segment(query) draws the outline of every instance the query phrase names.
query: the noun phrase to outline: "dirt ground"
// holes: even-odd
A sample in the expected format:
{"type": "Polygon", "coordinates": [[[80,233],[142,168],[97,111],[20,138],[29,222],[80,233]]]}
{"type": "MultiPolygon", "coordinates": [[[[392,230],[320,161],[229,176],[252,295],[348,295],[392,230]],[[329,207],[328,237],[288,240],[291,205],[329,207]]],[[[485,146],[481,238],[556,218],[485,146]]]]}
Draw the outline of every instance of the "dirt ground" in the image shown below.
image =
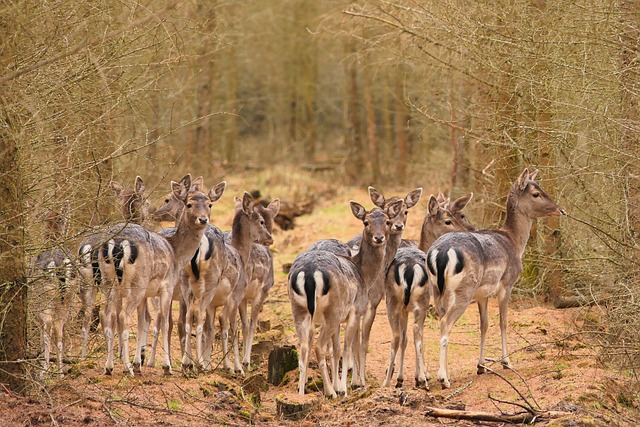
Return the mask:
{"type": "MultiPolygon", "coordinates": [[[[185,377],[180,370],[177,337],[173,337],[174,376],[164,377],[159,366],[144,369],[142,375],[133,378],[123,375],[118,362],[113,377],[103,376],[104,339],[99,331],[93,335],[91,356],[85,361],[78,361],[79,345],[73,338],[69,352],[70,372],[62,378],[50,376],[42,380],[34,378],[34,389],[30,396],[22,397],[0,390],[0,427],[54,425],[58,426],[169,425],[200,426],[204,425],[319,426],[356,426],[475,425],[479,422],[429,417],[429,407],[485,412],[492,414],[521,412],[525,401],[537,409],[560,411],[566,414],[552,420],[538,419],[537,425],[570,426],[640,426],[639,397],[628,377],[604,366],[597,358],[598,350],[581,332],[584,323],[598,324],[603,315],[596,307],[556,310],[539,300],[514,297],[510,305],[508,339],[513,370],[505,370],[497,364],[489,365],[496,372],[480,376],[476,374],[479,339],[478,310],[472,305],[456,325],[450,338],[449,363],[452,387],[443,391],[435,378],[438,360],[438,321],[428,318],[425,327],[425,351],[430,391],[414,388],[413,374],[415,366],[411,318],[409,326],[409,343],[405,360],[405,383],[403,388],[382,388],[389,355],[391,334],[383,301],[378,310],[372,333],[367,362],[368,384],[366,388],[351,390],[348,397],[326,400],[314,387],[319,376],[312,362],[308,394],[301,398],[296,393],[298,370],[291,371],[285,378],[285,385],[266,385],[268,352],[272,345],[297,345],[286,289],[286,276],[281,267],[312,242],[322,237],[348,238],[358,232],[358,221],[344,221],[346,228],[335,231],[331,220],[320,229],[315,215],[325,216],[334,208],[328,204],[307,217],[300,217],[297,228],[289,232],[277,231],[274,236],[276,283],[263,310],[262,319],[269,319],[270,327],[257,334],[256,363],[254,370],[243,377],[226,373],[220,369],[194,377],[185,377]],[[276,401],[311,404],[311,412],[298,421],[277,416],[276,401]]],[[[499,357],[500,339],[497,304],[493,300],[489,306],[490,326],[487,342],[487,357],[499,357]]],[[[421,212],[411,220],[414,235],[422,216],[421,212]]],[[[348,197],[366,201],[366,192],[348,197]]],[[[481,425],[505,425],[497,420],[481,425]]],[[[342,194],[336,194],[337,199],[349,199],[342,194]]],[[[345,208],[336,215],[344,218],[345,208]]]]}

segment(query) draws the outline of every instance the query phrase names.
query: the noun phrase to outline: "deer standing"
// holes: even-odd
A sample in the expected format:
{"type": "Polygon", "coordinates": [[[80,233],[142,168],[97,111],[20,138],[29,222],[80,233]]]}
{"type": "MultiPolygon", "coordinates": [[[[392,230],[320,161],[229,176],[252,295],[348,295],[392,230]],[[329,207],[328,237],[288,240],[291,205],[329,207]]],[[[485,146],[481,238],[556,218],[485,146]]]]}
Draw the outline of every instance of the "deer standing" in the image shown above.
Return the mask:
{"type": "MultiPolygon", "coordinates": [[[[371,200],[375,205],[383,209],[395,202],[402,201],[401,208],[396,217],[390,217],[391,221],[389,228],[389,239],[386,246],[382,273],[372,282],[368,286],[366,292],[367,302],[366,309],[358,321],[358,331],[354,347],[358,361],[357,365],[359,370],[352,379],[352,384],[358,386],[364,386],[366,381],[366,358],[371,330],[376,315],[377,309],[385,293],[385,280],[386,272],[394,258],[402,240],[402,236],[408,217],[409,210],[419,202],[422,192],[422,188],[418,188],[410,192],[402,199],[398,197],[385,198],[382,193],[373,187],[368,187],[371,200]]],[[[357,236],[347,243],[353,252],[359,249],[361,237],[357,236]]]]}
{"type": "MultiPolygon", "coordinates": [[[[38,319],[41,325],[41,342],[43,353],[43,374],[50,369],[51,342],[53,338],[57,352],[57,360],[58,374],[63,375],[64,337],[65,324],[70,314],[70,308],[74,294],[73,288],[74,284],[72,266],[70,253],[60,247],[54,247],[50,250],[40,253],[36,256],[32,263],[31,269],[36,275],[32,289],[45,300],[38,310],[38,319]]],[[[45,216],[45,241],[52,246],[58,245],[60,240],[66,236],[68,219],[70,207],[67,202],[63,213],[48,211],[45,216]]]]}
{"type": "MultiPolygon", "coordinates": [[[[275,283],[273,261],[273,257],[269,248],[263,244],[252,244],[250,252],[249,261],[246,267],[248,283],[245,295],[239,306],[239,312],[241,321],[244,346],[243,366],[249,370],[251,358],[252,345],[258,322],[258,317],[269,291],[275,283]],[[247,308],[251,304],[250,318],[247,313],[247,308]]],[[[259,204],[255,206],[255,210],[263,218],[266,229],[270,235],[273,230],[274,217],[278,214],[280,206],[280,199],[274,199],[265,207],[259,204]]]]}
{"type": "MultiPolygon", "coordinates": [[[[101,277],[98,262],[98,252],[101,245],[111,237],[106,233],[106,229],[94,230],[83,238],[79,245],[78,253],[79,259],[78,273],[80,280],[80,294],[82,313],[83,313],[81,358],[85,358],[88,351],[88,341],[92,318],[92,314],[95,303],[97,291],[101,284],[101,277]]],[[[133,189],[124,188],[121,184],[111,180],[110,186],[120,207],[124,221],[128,223],[142,224],[148,218],[148,202],[145,194],[145,185],[143,180],[140,176],[136,176],[133,189]]]]}
{"type": "Polygon", "coordinates": [[[171,374],[167,315],[170,309],[171,299],[182,268],[193,257],[209,220],[212,199],[216,199],[215,188],[211,189],[208,195],[200,191],[191,189],[191,176],[187,175],[179,183],[171,182],[174,195],[184,203],[185,208],[177,222],[175,232],[166,238],[135,224],[112,227],[110,231],[114,237],[104,244],[99,252],[99,264],[105,290],[105,301],[104,308],[101,312],[101,320],[107,344],[107,360],[105,364],[105,374],[112,375],[114,352],[114,332],[117,322],[124,373],[140,373],[142,339],[144,334],[145,322],[146,298],[159,296],[159,314],[162,320],[163,350],[163,369],[166,375],[171,374]],[[130,318],[135,309],[138,314],[138,339],[132,368],[129,361],[129,348],[128,343],[130,318]]]}
{"type": "Polygon", "coordinates": [[[345,331],[343,365],[345,360],[350,360],[358,327],[357,322],[366,309],[367,303],[366,290],[382,273],[384,266],[385,249],[389,236],[390,219],[397,216],[403,204],[402,199],[388,205],[385,209],[375,208],[369,212],[361,205],[352,201],[350,204],[353,215],[364,223],[360,250],[352,257],[344,257],[325,250],[308,250],[297,256],[292,265],[288,279],[288,293],[299,343],[300,356],[299,361],[300,373],[298,389],[300,395],[304,394],[309,354],[314,334],[315,323],[319,324],[319,335],[314,347],[323,381],[324,392],[327,397],[337,397],[336,391],[346,393],[346,382],[347,368],[343,369],[341,379],[338,381],[338,363],[340,356],[340,323],[346,323],[345,331]],[[332,367],[333,382],[329,377],[325,354],[330,342],[333,348],[332,367]]]}
{"type": "Polygon", "coordinates": [[[505,366],[510,366],[506,338],[508,302],[511,292],[522,271],[522,258],[534,219],[546,216],[559,216],[565,213],[549,197],[534,180],[537,170],[531,173],[525,168],[511,189],[507,197],[507,212],[503,226],[497,230],[488,230],[462,233],[458,232],[448,233],[436,240],[427,253],[428,276],[434,292],[435,307],[440,319],[440,359],[438,377],[444,388],[450,388],[450,382],[447,365],[447,350],[450,333],[455,323],[473,300],[477,301],[480,314],[480,353],[478,361],[478,375],[485,372],[485,360],[484,349],[488,322],[487,305],[489,296],[497,295],[499,304],[500,324],[502,343],[502,356],[501,363],[505,366]]]}
{"type": "Polygon", "coordinates": [[[396,354],[399,359],[399,366],[396,387],[402,387],[404,379],[404,354],[408,340],[407,331],[408,316],[411,311],[414,316],[414,343],[416,355],[416,364],[415,379],[416,387],[428,388],[422,343],[424,323],[427,313],[431,292],[427,285],[426,256],[425,252],[438,237],[448,232],[470,230],[474,229],[462,215],[462,210],[471,199],[472,193],[451,203],[441,203],[432,195],[429,200],[428,211],[421,229],[421,237],[418,247],[412,246],[401,247],[387,271],[385,283],[385,297],[387,314],[392,333],[391,352],[385,380],[383,386],[390,386],[395,367],[396,354]],[[448,210],[445,206],[451,206],[452,211],[448,210]]]}

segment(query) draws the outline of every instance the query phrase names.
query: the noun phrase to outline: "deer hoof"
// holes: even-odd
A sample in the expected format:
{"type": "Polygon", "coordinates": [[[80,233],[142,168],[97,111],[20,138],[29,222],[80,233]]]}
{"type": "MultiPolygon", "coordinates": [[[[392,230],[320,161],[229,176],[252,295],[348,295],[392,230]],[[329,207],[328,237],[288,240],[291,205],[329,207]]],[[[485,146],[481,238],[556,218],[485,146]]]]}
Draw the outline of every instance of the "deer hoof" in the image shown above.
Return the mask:
{"type": "Polygon", "coordinates": [[[428,383],[426,380],[417,379],[416,377],[415,382],[415,387],[419,389],[424,389],[428,391],[429,390],[428,383]]]}
{"type": "Polygon", "coordinates": [[[142,373],[141,369],[141,365],[136,363],[134,363],[133,366],[133,373],[136,374],[140,375],[142,373]]]}
{"type": "Polygon", "coordinates": [[[444,378],[440,378],[439,380],[442,386],[442,389],[448,389],[452,386],[451,385],[449,380],[444,378]]]}
{"type": "Polygon", "coordinates": [[[169,366],[164,366],[162,367],[164,376],[171,376],[172,374],[171,367],[169,366]]]}
{"type": "Polygon", "coordinates": [[[113,369],[112,367],[110,368],[105,368],[104,374],[110,376],[114,375],[113,374],[113,369]]]}
{"type": "Polygon", "coordinates": [[[486,368],[482,365],[478,364],[477,367],[477,374],[480,375],[485,374],[486,372],[486,368]]]}
{"type": "Polygon", "coordinates": [[[403,384],[404,380],[399,378],[398,378],[396,383],[395,388],[402,388],[403,386],[403,384]]]}

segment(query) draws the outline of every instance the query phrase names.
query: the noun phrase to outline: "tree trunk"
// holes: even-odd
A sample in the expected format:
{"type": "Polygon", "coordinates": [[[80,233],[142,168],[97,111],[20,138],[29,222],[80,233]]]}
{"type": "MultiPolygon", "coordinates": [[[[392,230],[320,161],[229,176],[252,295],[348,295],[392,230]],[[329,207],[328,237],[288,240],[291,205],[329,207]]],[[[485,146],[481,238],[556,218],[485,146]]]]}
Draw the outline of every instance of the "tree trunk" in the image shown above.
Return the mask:
{"type": "Polygon", "coordinates": [[[363,87],[363,96],[366,112],[366,123],[368,150],[368,156],[371,174],[370,176],[371,182],[375,183],[379,181],[380,173],[378,146],[375,107],[372,90],[372,71],[369,66],[364,72],[363,87]]]}
{"type": "MultiPolygon", "coordinates": [[[[408,158],[408,134],[407,125],[409,118],[409,113],[405,103],[404,88],[404,73],[397,70],[395,77],[395,138],[398,155],[396,166],[396,175],[399,184],[404,184],[407,178],[408,158]]],[[[402,67],[397,67],[401,69],[402,67]]]]}
{"type": "Polygon", "coordinates": [[[0,232],[0,383],[11,390],[22,392],[26,387],[26,366],[16,360],[25,359],[27,354],[27,298],[24,225],[23,221],[25,210],[23,195],[22,175],[18,145],[13,136],[18,133],[11,131],[11,119],[7,116],[6,101],[0,98],[0,104],[5,112],[0,123],[0,140],[2,149],[0,153],[0,220],[0,232]]]}
{"type": "MultiPolygon", "coordinates": [[[[349,154],[349,160],[346,172],[352,181],[357,181],[362,179],[361,175],[364,166],[362,136],[362,127],[360,117],[360,102],[358,86],[358,80],[357,61],[353,58],[351,60],[345,61],[346,65],[347,81],[347,94],[346,99],[348,99],[345,124],[345,141],[349,154]]],[[[348,42],[347,51],[353,56],[355,55],[355,48],[352,42],[348,42]]]]}

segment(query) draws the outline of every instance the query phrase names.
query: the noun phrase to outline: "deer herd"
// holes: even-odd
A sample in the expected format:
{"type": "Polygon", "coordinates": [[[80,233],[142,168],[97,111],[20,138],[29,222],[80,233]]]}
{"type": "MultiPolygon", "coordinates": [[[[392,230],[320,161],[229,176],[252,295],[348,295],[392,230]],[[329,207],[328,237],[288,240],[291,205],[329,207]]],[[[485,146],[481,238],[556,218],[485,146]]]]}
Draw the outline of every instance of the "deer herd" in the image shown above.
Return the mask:
{"type": "MultiPolygon", "coordinates": [[[[275,281],[271,249],[273,221],[281,206],[277,198],[265,207],[255,201],[247,192],[236,198],[231,230],[224,232],[209,222],[212,204],[224,194],[226,181],[207,189],[201,177],[184,176],[179,182],[171,182],[171,190],[153,215],[154,220],[171,214],[176,225],[156,232],[144,226],[150,212],[143,180],[137,176],[133,190],[112,182],[111,187],[126,222],[94,229],[84,235],[74,251],[59,247],[37,255],[32,262],[39,292],[52,296],[37,313],[42,328],[43,372],[48,372],[52,339],[57,351],[57,373],[63,373],[64,326],[71,313],[69,301],[75,288],[79,291],[82,308],[81,358],[87,357],[91,317],[98,291],[102,293],[100,321],[106,344],[105,374],[113,375],[116,335],[123,373],[139,375],[143,364],[154,367],[158,341],[164,374],[171,374],[172,301],[179,302],[178,331],[183,371],[209,371],[215,366],[212,353],[217,318],[222,342],[222,367],[242,375],[250,368],[251,350],[260,311],[275,281]],[[129,328],[135,312],[137,321],[136,344],[132,360],[129,349],[129,328]],[[238,330],[238,315],[242,333],[242,354],[238,330]],[[144,354],[151,340],[151,354],[144,354]]],[[[370,210],[351,200],[351,212],[362,224],[362,233],[347,242],[331,239],[317,241],[295,258],[288,274],[287,287],[298,343],[299,365],[298,393],[305,394],[310,350],[314,350],[326,397],[346,396],[348,374],[351,370],[351,387],[366,386],[366,358],[371,332],[378,306],[384,297],[392,336],[389,361],[383,386],[391,386],[395,372],[397,388],[404,383],[404,355],[407,345],[409,312],[414,315],[415,386],[428,389],[423,343],[423,328],[432,297],[435,313],[440,323],[440,352],[437,378],[445,389],[451,386],[447,365],[447,348],[452,327],[474,300],[480,312],[480,350],[477,367],[478,375],[485,372],[485,343],[488,326],[488,297],[498,298],[503,366],[510,366],[506,335],[508,302],[513,287],[522,272],[522,256],[535,218],[565,214],[534,181],[537,172],[524,169],[507,194],[506,216],[501,229],[476,231],[463,213],[473,194],[453,200],[431,194],[418,241],[402,239],[410,209],[417,205],[423,192],[419,187],[403,197],[385,198],[379,190],[369,186],[369,194],[374,207],[370,210]]],[[[46,239],[57,242],[65,232],[68,212],[45,216],[46,239]]]]}

